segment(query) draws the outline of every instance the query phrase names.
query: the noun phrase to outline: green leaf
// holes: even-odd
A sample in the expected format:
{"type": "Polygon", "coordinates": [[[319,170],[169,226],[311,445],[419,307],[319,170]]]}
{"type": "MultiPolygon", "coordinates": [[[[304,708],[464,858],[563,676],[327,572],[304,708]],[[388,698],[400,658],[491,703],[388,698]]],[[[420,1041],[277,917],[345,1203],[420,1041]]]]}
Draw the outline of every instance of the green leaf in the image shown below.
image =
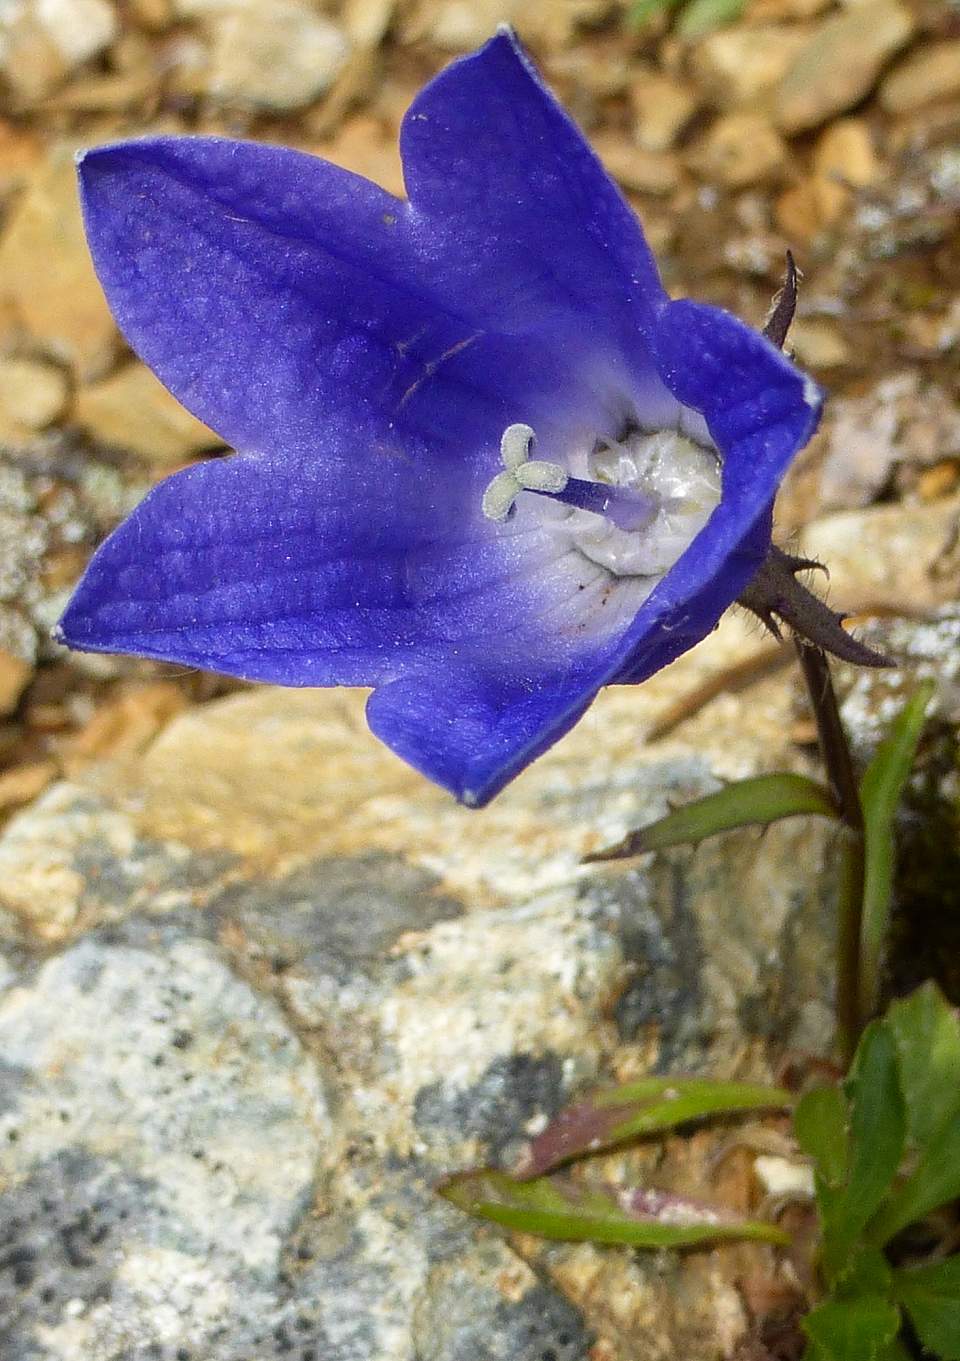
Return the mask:
{"type": "Polygon", "coordinates": [[[482,1169],[452,1176],[438,1188],[441,1195],[470,1214],[518,1230],[553,1239],[623,1244],[652,1249],[687,1247],[724,1240],[747,1239],[786,1245],[790,1238],[773,1224],[746,1220],[730,1212],[662,1192],[646,1190],[608,1192],[587,1190],[556,1176],[521,1182],[493,1169],[482,1169]]]}
{"type": "Polygon", "coordinates": [[[894,1295],[905,1307],[924,1346],[944,1361],[960,1361],[960,1254],[928,1266],[896,1272],[894,1276],[894,1295]]]}
{"type": "Polygon", "coordinates": [[[848,1162],[847,1104],[839,1085],[811,1089],[800,1100],[794,1113],[794,1132],[802,1151],[813,1160],[818,1174],[831,1186],[839,1187],[846,1181],[848,1162]]]}
{"type": "Polygon", "coordinates": [[[898,805],[913,764],[926,716],[926,711],[935,689],[934,681],[926,681],[919,686],[892,723],[887,737],[880,745],[862,778],[860,793],[865,825],[865,874],[861,944],[861,1014],[870,1015],[875,1011],[878,999],[881,958],[889,924],[895,859],[894,820],[898,805]]]}
{"type": "Polygon", "coordinates": [[[715,1081],[707,1079],[651,1078],[613,1088],[602,1089],[565,1109],[530,1144],[526,1158],[515,1173],[524,1178],[538,1176],[575,1157],[600,1150],[630,1138],[664,1132],[685,1123],[731,1112],[788,1107],[794,1098],[785,1089],[758,1084],[715,1081]]]}
{"type": "Polygon", "coordinates": [[[960,1113],[960,1016],[946,1001],[934,982],[929,981],[906,998],[891,1004],[886,1017],[897,1051],[901,1083],[905,1098],[909,1141],[916,1147],[923,1148],[944,1125],[960,1113]]]}
{"type": "Polygon", "coordinates": [[[745,0],[691,0],[684,8],[675,29],[682,38],[690,39],[704,35],[738,18],[744,8],[745,0]]]}
{"type": "Polygon", "coordinates": [[[803,1321],[803,1328],[813,1344],[817,1361],[865,1361],[884,1361],[899,1332],[900,1318],[898,1309],[882,1296],[876,1295],[841,1301],[829,1300],[808,1314],[803,1321]]]}
{"type": "Polygon", "coordinates": [[[656,822],[631,834],[616,846],[586,857],[587,861],[613,860],[685,844],[696,843],[715,834],[752,825],[765,826],[787,817],[811,813],[836,819],[837,813],[830,795],[824,787],[801,775],[782,772],[738,781],[675,810],[656,822]]]}
{"type": "Polygon", "coordinates": [[[876,1216],[869,1228],[869,1237],[877,1244],[884,1244],[909,1224],[920,1219],[934,1209],[960,1197],[960,1115],[952,1117],[927,1144],[914,1171],[876,1216]]]}
{"type": "Polygon", "coordinates": [[[892,1278],[892,1270],[883,1252],[879,1249],[860,1240],[854,1246],[835,1291],[836,1296],[846,1299],[862,1296],[878,1296],[889,1297],[892,1278]]]}
{"type": "Polygon", "coordinates": [[[883,1022],[874,1022],[865,1030],[844,1086],[850,1110],[847,1178],[841,1190],[834,1191],[822,1185],[818,1187],[818,1199],[824,1224],[823,1266],[830,1284],[840,1284],[855,1264],[854,1245],[888,1192],[899,1165],[904,1148],[906,1123],[892,1035],[883,1022]]]}

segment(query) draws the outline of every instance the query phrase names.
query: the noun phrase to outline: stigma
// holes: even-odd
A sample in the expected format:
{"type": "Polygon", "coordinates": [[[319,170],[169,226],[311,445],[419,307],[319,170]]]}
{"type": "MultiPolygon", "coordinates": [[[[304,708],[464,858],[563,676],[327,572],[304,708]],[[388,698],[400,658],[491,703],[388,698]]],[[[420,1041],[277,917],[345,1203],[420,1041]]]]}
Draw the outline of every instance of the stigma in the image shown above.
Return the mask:
{"type": "Polygon", "coordinates": [[[504,470],[488,484],[481,503],[484,516],[502,522],[513,514],[516,501],[524,491],[554,501],[568,512],[548,521],[549,527],[591,562],[618,576],[659,578],[670,569],[707,522],[721,497],[721,471],[715,448],[699,444],[675,428],[650,432],[630,428],[620,440],[598,439],[585,459],[590,478],[572,477],[561,464],[530,458],[536,435],[529,425],[513,424],[503,432],[500,452],[504,470]]]}

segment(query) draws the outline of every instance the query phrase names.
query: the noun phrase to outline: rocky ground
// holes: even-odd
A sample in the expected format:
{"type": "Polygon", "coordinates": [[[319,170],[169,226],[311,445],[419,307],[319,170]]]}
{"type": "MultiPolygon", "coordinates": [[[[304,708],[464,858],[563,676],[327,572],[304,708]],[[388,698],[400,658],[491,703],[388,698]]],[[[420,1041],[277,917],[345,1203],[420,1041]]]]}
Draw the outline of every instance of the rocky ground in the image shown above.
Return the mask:
{"type": "MultiPolygon", "coordinates": [[[[905,663],[893,677],[843,678],[847,714],[864,755],[916,672],[938,675],[938,713],[903,832],[925,879],[900,883],[898,977],[941,967],[957,939],[929,927],[955,886],[956,575],[960,556],[960,153],[960,10],[931,0],[752,0],[735,25],[685,42],[659,20],[639,32],[610,0],[343,0],[0,0],[0,1261],[0,1357],[8,1361],[613,1361],[775,1357],[773,1334],[796,1304],[796,1282],[769,1250],[755,1247],[664,1258],[500,1239],[434,1198],[438,1175],[484,1156],[508,1160],[551,1111],[586,1083],[651,1069],[768,1076],[787,1052],[822,1053],[829,1031],[831,837],[812,821],[624,866],[580,866],[580,856],[726,776],[811,763],[813,731],[784,658],[738,618],[646,688],[606,694],[578,730],[483,813],[466,813],[401,766],[365,733],[360,695],[259,690],[124,660],[66,656],[48,632],[91,549],[160,476],[219,449],[124,349],[88,264],[74,194],[72,151],[115,136],[157,129],[263,137],[314,150],[400,191],[397,122],[423,79],[510,17],[639,210],[671,286],[761,322],[791,246],[806,275],[792,346],[833,396],[823,428],[786,485],[778,523],[832,566],[831,593],[905,663]]],[[[609,1160],[608,1175],[681,1187],[756,1209],[764,1196],[751,1154],[704,1137],[609,1160]]],[[[783,1150],[769,1123],[752,1141],[783,1150]]]]}

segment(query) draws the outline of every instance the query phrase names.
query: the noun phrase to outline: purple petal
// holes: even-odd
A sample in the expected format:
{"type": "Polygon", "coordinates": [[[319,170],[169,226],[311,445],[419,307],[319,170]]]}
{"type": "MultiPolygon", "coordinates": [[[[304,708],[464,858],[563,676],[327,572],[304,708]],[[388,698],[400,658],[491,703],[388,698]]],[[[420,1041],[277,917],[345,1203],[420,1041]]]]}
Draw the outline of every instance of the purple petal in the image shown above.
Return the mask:
{"type": "Polygon", "coordinates": [[[478,390],[443,367],[471,347],[477,326],[431,301],[421,288],[402,222],[407,210],[389,195],[360,178],[299,152],[216,139],[163,138],[114,145],[86,153],[80,164],[84,216],[94,261],[112,309],[132,346],[178,398],[236,448],[293,461],[314,457],[319,429],[351,441],[359,424],[376,421],[384,438],[396,433],[395,422],[417,434],[416,388],[431,365],[438,398],[452,385],[457,396],[430,439],[457,440],[466,424],[489,418],[491,429],[504,420],[501,397],[491,393],[489,381],[478,390]]]}
{"type": "Polygon", "coordinates": [[[470,807],[482,807],[525,767],[574,726],[595,696],[597,687],[582,667],[567,672],[534,665],[502,664],[480,655],[446,662],[431,673],[419,673],[379,687],[367,702],[367,717],[371,730],[402,758],[431,779],[449,789],[470,807]]]}
{"type": "Polygon", "coordinates": [[[601,410],[627,368],[651,388],[651,404],[665,401],[637,321],[665,299],[637,222],[577,130],[548,93],[512,38],[504,34],[430,83],[408,115],[402,140],[412,203],[404,203],[363,179],[302,152],[212,138],[155,138],[106,146],[86,153],[79,161],[84,215],[95,265],[112,308],[129,342],[184,405],[242,451],[287,459],[312,458],[318,428],[340,429],[345,440],[358,420],[379,421],[382,437],[419,436],[459,457],[496,442],[507,423],[527,419],[547,438],[574,406],[581,412],[601,410]]]}
{"type": "Polygon", "coordinates": [[[531,664],[544,640],[525,636],[511,645],[507,633],[525,626],[544,603],[555,604],[555,552],[533,532],[496,533],[441,475],[409,478],[404,465],[388,460],[358,470],[322,446],[316,468],[283,474],[243,455],[201,464],[175,475],[156,488],[97,551],[60,622],[59,637],[70,646],[89,651],[120,651],[288,685],[376,684],[413,673],[428,685],[462,648],[474,647],[483,666],[500,653],[508,666],[511,646],[531,664]]]}
{"type": "Polygon", "coordinates": [[[638,329],[648,321],[654,307],[666,301],[655,264],[636,218],[581,133],[546,87],[512,33],[506,29],[477,52],[446,67],[419,95],[403,121],[401,144],[406,185],[417,214],[426,215],[428,231],[438,247],[440,277],[453,296],[469,299],[476,314],[502,330],[531,331],[548,319],[566,314],[576,333],[612,339],[618,351],[631,355],[638,349],[638,329]]]}

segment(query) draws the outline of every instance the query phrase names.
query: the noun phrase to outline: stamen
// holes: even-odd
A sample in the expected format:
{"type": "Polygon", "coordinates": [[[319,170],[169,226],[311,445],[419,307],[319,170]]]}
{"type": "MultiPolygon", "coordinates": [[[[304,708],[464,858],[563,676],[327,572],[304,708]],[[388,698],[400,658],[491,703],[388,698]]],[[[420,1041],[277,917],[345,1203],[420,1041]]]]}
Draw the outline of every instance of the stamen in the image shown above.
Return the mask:
{"type": "Polygon", "coordinates": [[[501,438],[500,453],[505,470],[493,479],[484,492],[481,508],[485,518],[501,522],[508,517],[520,492],[526,490],[544,495],[575,508],[589,511],[604,517],[620,529],[630,532],[643,528],[655,518],[661,505],[659,500],[634,491],[569,476],[560,465],[544,460],[530,460],[530,454],[535,433],[530,426],[519,423],[506,427],[501,438]]]}
{"type": "Polygon", "coordinates": [[[502,464],[509,471],[514,471],[529,459],[530,451],[535,434],[534,430],[529,425],[518,423],[507,427],[502,434],[500,448],[502,464]]]}
{"type": "Polygon", "coordinates": [[[505,471],[497,475],[487,487],[482,498],[481,509],[486,518],[496,521],[503,521],[508,517],[520,492],[526,490],[551,495],[561,493],[568,482],[568,473],[559,465],[539,460],[531,461],[529,456],[535,433],[528,425],[519,423],[506,427],[501,438],[500,452],[505,471]]]}

